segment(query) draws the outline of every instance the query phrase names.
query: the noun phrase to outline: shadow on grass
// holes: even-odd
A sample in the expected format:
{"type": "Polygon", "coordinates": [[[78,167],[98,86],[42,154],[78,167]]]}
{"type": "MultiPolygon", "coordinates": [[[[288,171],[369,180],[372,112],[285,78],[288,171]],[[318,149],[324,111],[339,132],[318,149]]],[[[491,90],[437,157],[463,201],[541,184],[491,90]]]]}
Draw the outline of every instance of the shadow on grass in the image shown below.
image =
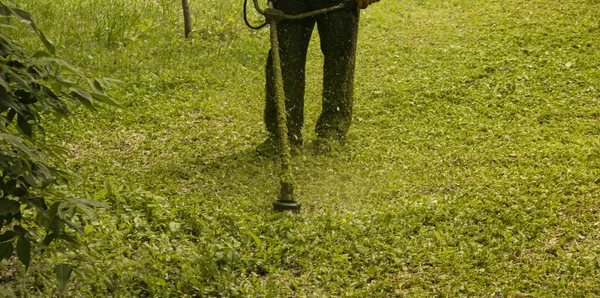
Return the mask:
{"type": "MultiPolygon", "coordinates": [[[[240,206],[243,210],[260,212],[271,210],[273,201],[278,198],[280,187],[279,177],[280,171],[280,160],[277,156],[267,157],[257,155],[254,146],[228,154],[222,151],[215,151],[214,155],[192,156],[182,157],[177,160],[166,160],[153,166],[148,175],[155,181],[159,181],[163,185],[150,187],[167,196],[180,196],[190,200],[205,200],[220,205],[234,204],[240,206]]],[[[366,169],[359,167],[352,161],[354,148],[347,148],[335,154],[316,155],[311,145],[307,144],[299,156],[292,158],[292,170],[297,186],[295,192],[297,198],[303,205],[303,209],[310,213],[315,212],[320,213],[324,209],[335,209],[339,206],[346,206],[350,201],[360,205],[363,197],[368,187],[362,183],[366,169]]]]}
{"type": "Polygon", "coordinates": [[[211,159],[194,160],[196,169],[188,181],[190,189],[199,195],[205,197],[213,197],[222,199],[226,201],[236,202],[245,205],[254,205],[258,207],[263,208],[271,203],[277,196],[279,185],[279,160],[276,158],[269,158],[257,155],[254,147],[227,155],[215,157],[211,159]]]}

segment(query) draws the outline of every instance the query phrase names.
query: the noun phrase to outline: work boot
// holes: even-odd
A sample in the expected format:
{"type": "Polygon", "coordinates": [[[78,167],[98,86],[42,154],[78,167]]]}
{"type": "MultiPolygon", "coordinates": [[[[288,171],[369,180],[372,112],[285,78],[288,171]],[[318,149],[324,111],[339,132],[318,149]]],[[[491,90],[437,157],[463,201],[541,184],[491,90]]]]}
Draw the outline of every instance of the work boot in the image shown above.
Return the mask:
{"type": "Polygon", "coordinates": [[[264,141],[256,147],[255,151],[255,155],[265,157],[274,157],[278,155],[279,155],[279,141],[278,139],[271,136],[264,141]]]}
{"type": "Polygon", "coordinates": [[[341,151],[345,143],[345,139],[339,139],[330,137],[328,138],[318,137],[313,143],[313,150],[314,154],[319,155],[334,155],[341,151]]]}

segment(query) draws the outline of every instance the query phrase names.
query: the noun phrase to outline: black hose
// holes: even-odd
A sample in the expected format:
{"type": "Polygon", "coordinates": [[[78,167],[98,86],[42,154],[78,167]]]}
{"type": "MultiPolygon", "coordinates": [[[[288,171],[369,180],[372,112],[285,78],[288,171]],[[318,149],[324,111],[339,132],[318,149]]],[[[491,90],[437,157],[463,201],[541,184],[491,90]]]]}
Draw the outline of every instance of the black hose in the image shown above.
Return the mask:
{"type": "Polygon", "coordinates": [[[263,24],[262,24],[258,26],[254,26],[249,23],[247,16],[247,1],[249,0],[244,0],[243,11],[243,16],[245,24],[250,28],[253,29],[257,30],[262,28],[266,26],[267,24],[266,20],[263,24]]]}

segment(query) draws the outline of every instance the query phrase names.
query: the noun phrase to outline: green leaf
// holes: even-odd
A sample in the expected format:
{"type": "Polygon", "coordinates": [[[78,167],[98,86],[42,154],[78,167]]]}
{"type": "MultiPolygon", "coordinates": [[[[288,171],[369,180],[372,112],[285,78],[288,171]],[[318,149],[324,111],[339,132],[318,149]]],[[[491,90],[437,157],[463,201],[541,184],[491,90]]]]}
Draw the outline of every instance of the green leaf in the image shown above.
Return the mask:
{"type": "Polygon", "coordinates": [[[60,217],[54,217],[51,222],[48,228],[56,234],[59,235],[61,234],[63,229],[64,229],[64,224],[61,220],[60,217]]]}
{"type": "Polygon", "coordinates": [[[39,35],[40,39],[48,51],[53,55],[55,54],[55,47],[46,37],[42,31],[38,30],[37,31],[39,35]]]}
{"type": "MultiPolygon", "coordinates": [[[[62,92],[63,84],[62,84],[58,82],[51,82],[50,85],[54,94],[58,94],[58,95],[62,94],[62,92]]],[[[68,86],[66,87],[71,87],[69,86],[68,86]]]]}
{"type": "Polygon", "coordinates": [[[103,88],[102,87],[100,83],[96,79],[92,78],[88,78],[87,80],[90,87],[95,93],[104,94],[103,88]]]}
{"type": "Polygon", "coordinates": [[[0,235],[0,243],[8,241],[14,238],[17,234],[13,231],[6,231],[4,234],[0,235]]]}
{"type": "Polygon", "coordinates": [[[36,207],[36,209],[41,210],[39,211],[44,211],[48,210],[48,208],[45,201],[43,197],[30,197],[28,200],[29,203],[36,207]]]}
{"type": "Polygon", "coordinates": [[[22,237],[17,241],[17,256],[22,263],[26,266],[26,270],[29,267],[31,259],[31,243],[26,239],[22,237]]]}
{"type": "Polygon", "coordinates": [[[7,7],[6,7],[2,4],[0,4],[0,16],[6,17],[11,15],[10,12],[7,7]]]}
{"type": "Polygon", "coordinates": [[[70,221],[65,219],[61,219],[65,224],[75,230],[81,235],[85,234],[84,233],[83,229],[78,225],[70,221]]]}
{"type": "Polygon", "coordinates": [[[44,51],[39,51],[37,52],[31,57],[36,58],[50,57],[50,54],[48,52],[44,51]]]}
{"type": "Polygon", "coordinates": [[[1,200],[0,201],[0,216],[8,214],[14,215],[20,212],[20,204],[16,201],[8,199],[3,199],[1,200]]]}
{"type": "Polygon", "coordinates": [[[16,111],[14,109],[10,109],[7,113],[6,118],[7,122],[10,124],[13,120],[16,114],[16,111]]]}
{"type": "Polygon", "coordinates": [[[43,238],[42,244],[46,246],[50,245],[51,242],[57,238],[56,235],[57,234],[51,233],[47,235],[43,238]]]}
{"type": "MultiPolygon", "coordinates": [[[[0,30],[0,41],[5,48],[3,52],[6,53],[13,54],[19,57],[23,57],[23,54],[16,47],[16,46],[11,39],[4,35],[3,35],[0,30]]],[[[1,27],[7,28],[11,28],[16,29],[15,27],[5,25],[1,27]]],[[[0,22],[2,21],[1,19],[0,22]]]]}
{"type": "Polygon", "coordinates": [[[9,90],[9,88],[7,83],[1,76],[0,78],[0,86],[4,87],[5,90],[9,90]]]}
{"type": "Polygon", "coordinates": [[[12,257],[13,253],[13,243],[9,243],[11,242],[7,243],[0,243],[0,261],[4,260],[2,259],[7,259],[7,260],[12,257]]]}
{"type": "Polygon", "coordinates": [[[66,286],[67,283],[70,278],[72,272],[72,268],[70,265],[66,264],[59,264],[54,267],[54,272],[56,276],[56,278],[59,283],[59,287],[61,290],[65,290],[66,286]]]}
{"type": "Polygon", "coordinates": [[[65,198],[66,201],[70,203],[70,205],[75,207],[78,212],[84,214],[89,217],[93,218],[96,216],[96,212],[93,207],[98,208],[107,208],[107,206],[99,202],[92,200],[87,199],[83,199],[65,198]]]}
{"type": "Polygon", "coordinates": [[[20,113],[17,117],[17,125],[22,132],[26,135],[30,137],[32,136],[33,132],[32,127],[26,119],[20,113]]]}
{"type": "Polygon", "coordinates": [[[23,237],[28,234],[27,230],[23,228],[23,227],[19,225],[15,225],[13,228],[14,231],[21,237],[23,237]]]}
{"type": "Polygon", "coordinates": [[[62,88],[69,88],[77,85],[76,83],[68,80],[68,79],[62,77],[56,76],[58,77],[54,77],[54,78],[56,81],[52,83],[52,86],[55,92],[60,94],[64,93],[62,91],[62,88]],[[61,86],[59,91],[56,90],[59,90],[55,87],[60,86],[61,86]]]}
{"type": "MultiPolygon", "coordinates": [[[[23,113],[25,109],[24,105],[15,98],[11,94],[4,92],[3,93],[4,89],[0,89],[0,96],[2,96],[2,101],[0,104],[1,105],[11,109],[11,110],[8,112],[13,114],[18,113],[23,113]]],[[[11,122],[12,120],[12,115],[10,118],[11,122]]]]}
{"type": "Polygon", "coordinates": [[[85,77],[83,73],[76,67],[69,63],[61,59],[57,58],[50,57],[48,58],[42,58],[41,57],[40,62],[47,63],[54,63],[63,68],[65,68],[81,77],[85,77]]]}
{"type": "Polygon", "coordinates": [[[37,32],[40,39],[46,48],[51,54],[55,54],[55,47],[46,37],[36,26],[31,14],[25,11],[15,8],[8,7],[4,6],[4,8],[8,8],[17,19],[22,22],[26,24],[35,31],[37,32]]]}
{"type": "Polygon", "coordinates": [[[18,85],[23,89],[25,90],[29,90],[30,88],[29,84],[26,81],[33,82],[36,80],[34,78],[27,74],[22,73],[18,73],[14,71],[10,68],[5,68],[5,69],[10,76],[10,80],[14,81],[18,85]],[[25,77],[25,79],[22,78],[25,77]]]}
{"type": "Polygon", "coordinates": [[[65,233],[58,235],[57,238],[60,239],[64,240],[71,244],[75,246],[78,246],[82,244],[74,237],[68,234],[63,234],[65,233]]]}
{"type": "Polygon", "coordinates": [[[83,105],[92,110],[96,110],[95,109],[92,103],[93,99],[91,95],[88,91],[82,89],[76,88],[70,88],[69,90],[71,91],[71,95],[79,100],[83,105]]]}
{"type": "MultiPolygon", "coordinates": [[[[83,198],[79,198],[75,199],[72,198],[68,200],[70,201],[79,204],[85,204],[91,206],[91,207],[108,209],[110,207],[98,201],[94,200],[87,199],[83,198]]],[[[109,193],[111,193],[110,190],[109,193]]]]}
{"type": "Polygon", "coordinates": [[[256,244],[256,245],[259,250],[262,246],[262,243],[260,239],[253,233],[250,231],[246,231],[246,234],[252,238],[256,244]]]}
{"type": "Polygon", "coordinates": [[[23,153],[27,155],[30,158],[35,159],[39,159],[39,158],[38,154],[34,152],[30,146],[21,138],[20,137],[8,134],[0,133],[0,141],[5,141],[9,143],[14,147],[18,149],[23,153]]]}
{"type": "Polygon", "coordinates": [[[21,176],[25,182],[26,184],[27,182],[27,187],[37,187],[37,183],[35,179],[30,175],[28,174],[26,174],[21,176]]]}
{"type": "Polygon", "coordinates": [[[53,219],[53,218],[57,216],[59,207],[60,207],[60,202],[56,202],[52,204],[48,210],[48,214],[49,218],[53,219]]]}
{"type": "Polygon", "coordinates": [[[95,210],[87,205],[79,203],[75,205],[76,210],[81,213],[86,215],[87,217],[94,218],[96,214],[95,210]]]}
{"type": "Polygon", "coordinates": [[[33,20],[33,18],[31,14],[25,11],[16,8],[12,8],[10,7],[8,8],[17,19],[31,27],[33,29],[37,31],[37,29],[33,20]]]}
{"type": "Polygon", "coordinates": [[[107,104],[113,106],[120,108],[124,108],[122,106],[115,101],[110,97],[104,94],[96,93],[97,92],[93,92],[90,94],[94,97],[93,98],[99,101],[107,104]]]}

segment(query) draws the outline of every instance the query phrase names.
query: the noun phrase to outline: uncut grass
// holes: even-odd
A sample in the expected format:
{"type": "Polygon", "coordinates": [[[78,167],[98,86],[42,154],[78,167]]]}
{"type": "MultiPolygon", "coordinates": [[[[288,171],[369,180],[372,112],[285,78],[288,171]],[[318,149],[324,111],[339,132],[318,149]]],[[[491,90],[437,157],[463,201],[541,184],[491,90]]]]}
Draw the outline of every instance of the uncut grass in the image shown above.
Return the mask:
{"type": "MultiPolygon", "coordinates": [[[[67,164],[83,178],[69,190],[74,194],[95,197],[112,207],[87,224],[90,258],[78,264],[85,274],[74,276],[68,295],[171,296],[191,295],[212,296],[478,296],[600,296],[599,277],[598,200],[600,173],[600,73],[599,2],[510,1],[390,1],[377,4],[362,13],[357,66],[355,114],[348,147],[335,156],[313,156],[308,150],[293,161],[303,212],[297,216],[276,216],[268,212],[277,194],[278,162],[253,156],[253,148],[265,138],[262,125],[263,67],[268,38],[267,31],[251,32],[242,26],[238,4],[228,1],[192,7],[196,29],[191,40],[183,40],[179,7],[167,2],[88,1],[77,9],[49,1],[37,6],[24,0],[22,6],[46,18],[39,21],[59,45],[61,56],[96,74],[123,80],[122,86],[114,91],[127,108],[120,110],[101,110],[96,114],[79,111],[74,129],[64,122],[55,126],[51,134],[72,152],[67,164]],[[119,8],[127,22],[110,21],[108,11],[119,8]]],[[[320,102],[320,59],[315,35],[309,58],[306,133],[310,140],[320,102]]],[[[43,274],[48,263],[39,259],[27,274],[6,284],[17,292],[52,293],[56,283],[43,274]]],[[[55,260],[73,262],[74,256],[66,252],[55,260]]]]}

